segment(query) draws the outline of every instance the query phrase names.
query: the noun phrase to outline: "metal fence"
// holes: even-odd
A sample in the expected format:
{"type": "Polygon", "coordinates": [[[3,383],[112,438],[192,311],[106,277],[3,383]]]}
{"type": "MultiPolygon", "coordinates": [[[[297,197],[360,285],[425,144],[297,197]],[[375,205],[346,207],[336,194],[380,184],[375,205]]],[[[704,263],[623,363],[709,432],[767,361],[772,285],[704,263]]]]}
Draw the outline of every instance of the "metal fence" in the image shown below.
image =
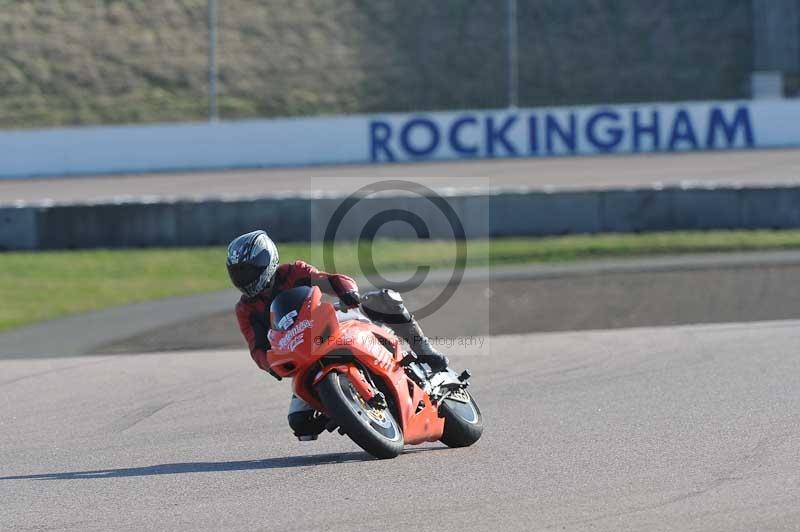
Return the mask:
{"type": "Polygon", "coordinates": [[[651,0],[643,2],[636,0],[493,0],[177,0],[162,3],[113,0],[22,0],[3,3],[0,18],[0,127],[31,127],[78,124],[184,121],[366,112],[410,111],[613,102],[740,98],[749,96],[749,78],[754,69],[777,68],[786,73],[790,89],[800,65],[797,15],[800,0],[651,0]]]}

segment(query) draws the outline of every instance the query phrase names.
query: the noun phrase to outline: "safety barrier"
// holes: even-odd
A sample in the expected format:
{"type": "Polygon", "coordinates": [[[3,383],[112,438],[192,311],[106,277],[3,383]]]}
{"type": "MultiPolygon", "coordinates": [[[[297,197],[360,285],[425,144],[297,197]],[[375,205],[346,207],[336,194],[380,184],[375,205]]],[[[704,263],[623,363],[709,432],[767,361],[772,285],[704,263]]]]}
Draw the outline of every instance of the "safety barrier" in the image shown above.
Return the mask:
{"type": "MultiPolygon", "coordinates": [[[[725,229],[800,228],[800,186],[768,187],[679,187],[591,190],[583,191],[535,190],[451,191],[441,194],[461,224],[467,238],[585,233],[725,229]]],[[[196,201],[135,201],[95,204],[22,204],[0,207],[0,249],[52,249],[219,245],[227,243],[233,236],[257,228],[266,228],[279,241],[321,241],[334,211],[345,198],[336,196],[298,195],[235,200],[219,199],[196,201]]],[[[335,234],[338,239],[357,239],[374,214],[390,209],[412,211],[425,222],[430,239],[450,239],[454,237],[452,224],[425,196],[366,197],[354,205],[335,234]]],[[[398,238],[418,238],[413,232],[403,231],[402,224],[392,224],[382,236],[398,238]]]]}
{"type": "Polygon", "coordinates": [[[318,164],[361,164],[434,160],[582,155],[605,153],[671,152],[800,146],[800,100],[778,99],[772,100],[663,103],[416,113],[407,113],[218,122],[70,128],[24,131],[0,131],[0,178],[10,178],[259,167],[304,166],[318,164]]]}

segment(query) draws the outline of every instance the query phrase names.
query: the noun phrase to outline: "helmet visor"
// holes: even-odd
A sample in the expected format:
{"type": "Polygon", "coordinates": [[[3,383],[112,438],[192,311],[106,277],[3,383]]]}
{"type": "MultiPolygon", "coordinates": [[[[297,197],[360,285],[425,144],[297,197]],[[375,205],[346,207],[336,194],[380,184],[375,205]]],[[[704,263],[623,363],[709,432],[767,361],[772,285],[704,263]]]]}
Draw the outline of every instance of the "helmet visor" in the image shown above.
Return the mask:
{"type": "Polygon", "coordinates": [[[265,268],[256,266],[252,264],[244,263],[232,265],[228,265],[228,271],[231,281],[237,288],[242,289],[249,287],[255,283],[263,272],[265,268]]]}

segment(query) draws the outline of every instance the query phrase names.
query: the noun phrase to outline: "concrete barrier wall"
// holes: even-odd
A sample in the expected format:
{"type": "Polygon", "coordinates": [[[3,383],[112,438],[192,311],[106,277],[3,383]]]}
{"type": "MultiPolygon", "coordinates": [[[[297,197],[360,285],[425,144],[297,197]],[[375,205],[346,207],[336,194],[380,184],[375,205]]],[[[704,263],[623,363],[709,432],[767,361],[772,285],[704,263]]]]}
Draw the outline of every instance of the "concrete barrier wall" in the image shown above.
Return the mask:
{"type": "MultiPolygon", "coordinates": [[[[441,195],[450,207],[469,238],[586,233],[726,229],[777,229],[800,228],[800,186],[736,188],[655,188],[577,191],[510,190],[480,193],[453,192],[441,195]]],[[[237,235],[255,228],[265,228],[279,241],[320,241],[343,197],[286,196],[241,200],[224,200],[55,205],[19,205],[0,208],[0,249],[64,249],[105,247],[184,246],[222,245],[237,235]]],[[[365,198],[354,205],[335,232],[338,239],[357,240],[368,221],[379,213],[389,210],[412,212],[422,220],[432,239],[453,239],[452,222],[426,197],[407,195],[392,197],[381,196],[365,198]]],[[[395,223],[387,226],[380,236],[396,238],[418,238],[405,224],[395,223]]]]}
{"type": "Polygon", "coordinates": [[[369,163],[621,153],[714,150],[800,146],[800,99],[635,104],[415,113],[402,113],[207,123],[185,123],[34,130],[0,131],[0,178],[23,178],[28,177],[254,167],[306,166],[316,164],[369,163]]]}

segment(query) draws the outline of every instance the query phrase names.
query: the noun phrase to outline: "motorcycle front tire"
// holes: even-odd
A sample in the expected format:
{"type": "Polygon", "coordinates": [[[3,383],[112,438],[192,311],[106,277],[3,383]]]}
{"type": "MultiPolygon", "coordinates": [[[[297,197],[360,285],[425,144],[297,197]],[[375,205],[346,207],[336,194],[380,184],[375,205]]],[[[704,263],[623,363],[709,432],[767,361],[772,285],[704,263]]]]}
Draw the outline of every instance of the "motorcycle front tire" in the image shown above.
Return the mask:
{"type": "Polygon", "coordinates": [[[319,383],[316,388],[329,417],[337,423],[341,431],[348,436],[361,448],[376,458],[383,459],[394,458],[402,452],[404,445],[402,430],[389,408],[379,410],[367,408],[346,375],[331,372],[319,383]]]}

